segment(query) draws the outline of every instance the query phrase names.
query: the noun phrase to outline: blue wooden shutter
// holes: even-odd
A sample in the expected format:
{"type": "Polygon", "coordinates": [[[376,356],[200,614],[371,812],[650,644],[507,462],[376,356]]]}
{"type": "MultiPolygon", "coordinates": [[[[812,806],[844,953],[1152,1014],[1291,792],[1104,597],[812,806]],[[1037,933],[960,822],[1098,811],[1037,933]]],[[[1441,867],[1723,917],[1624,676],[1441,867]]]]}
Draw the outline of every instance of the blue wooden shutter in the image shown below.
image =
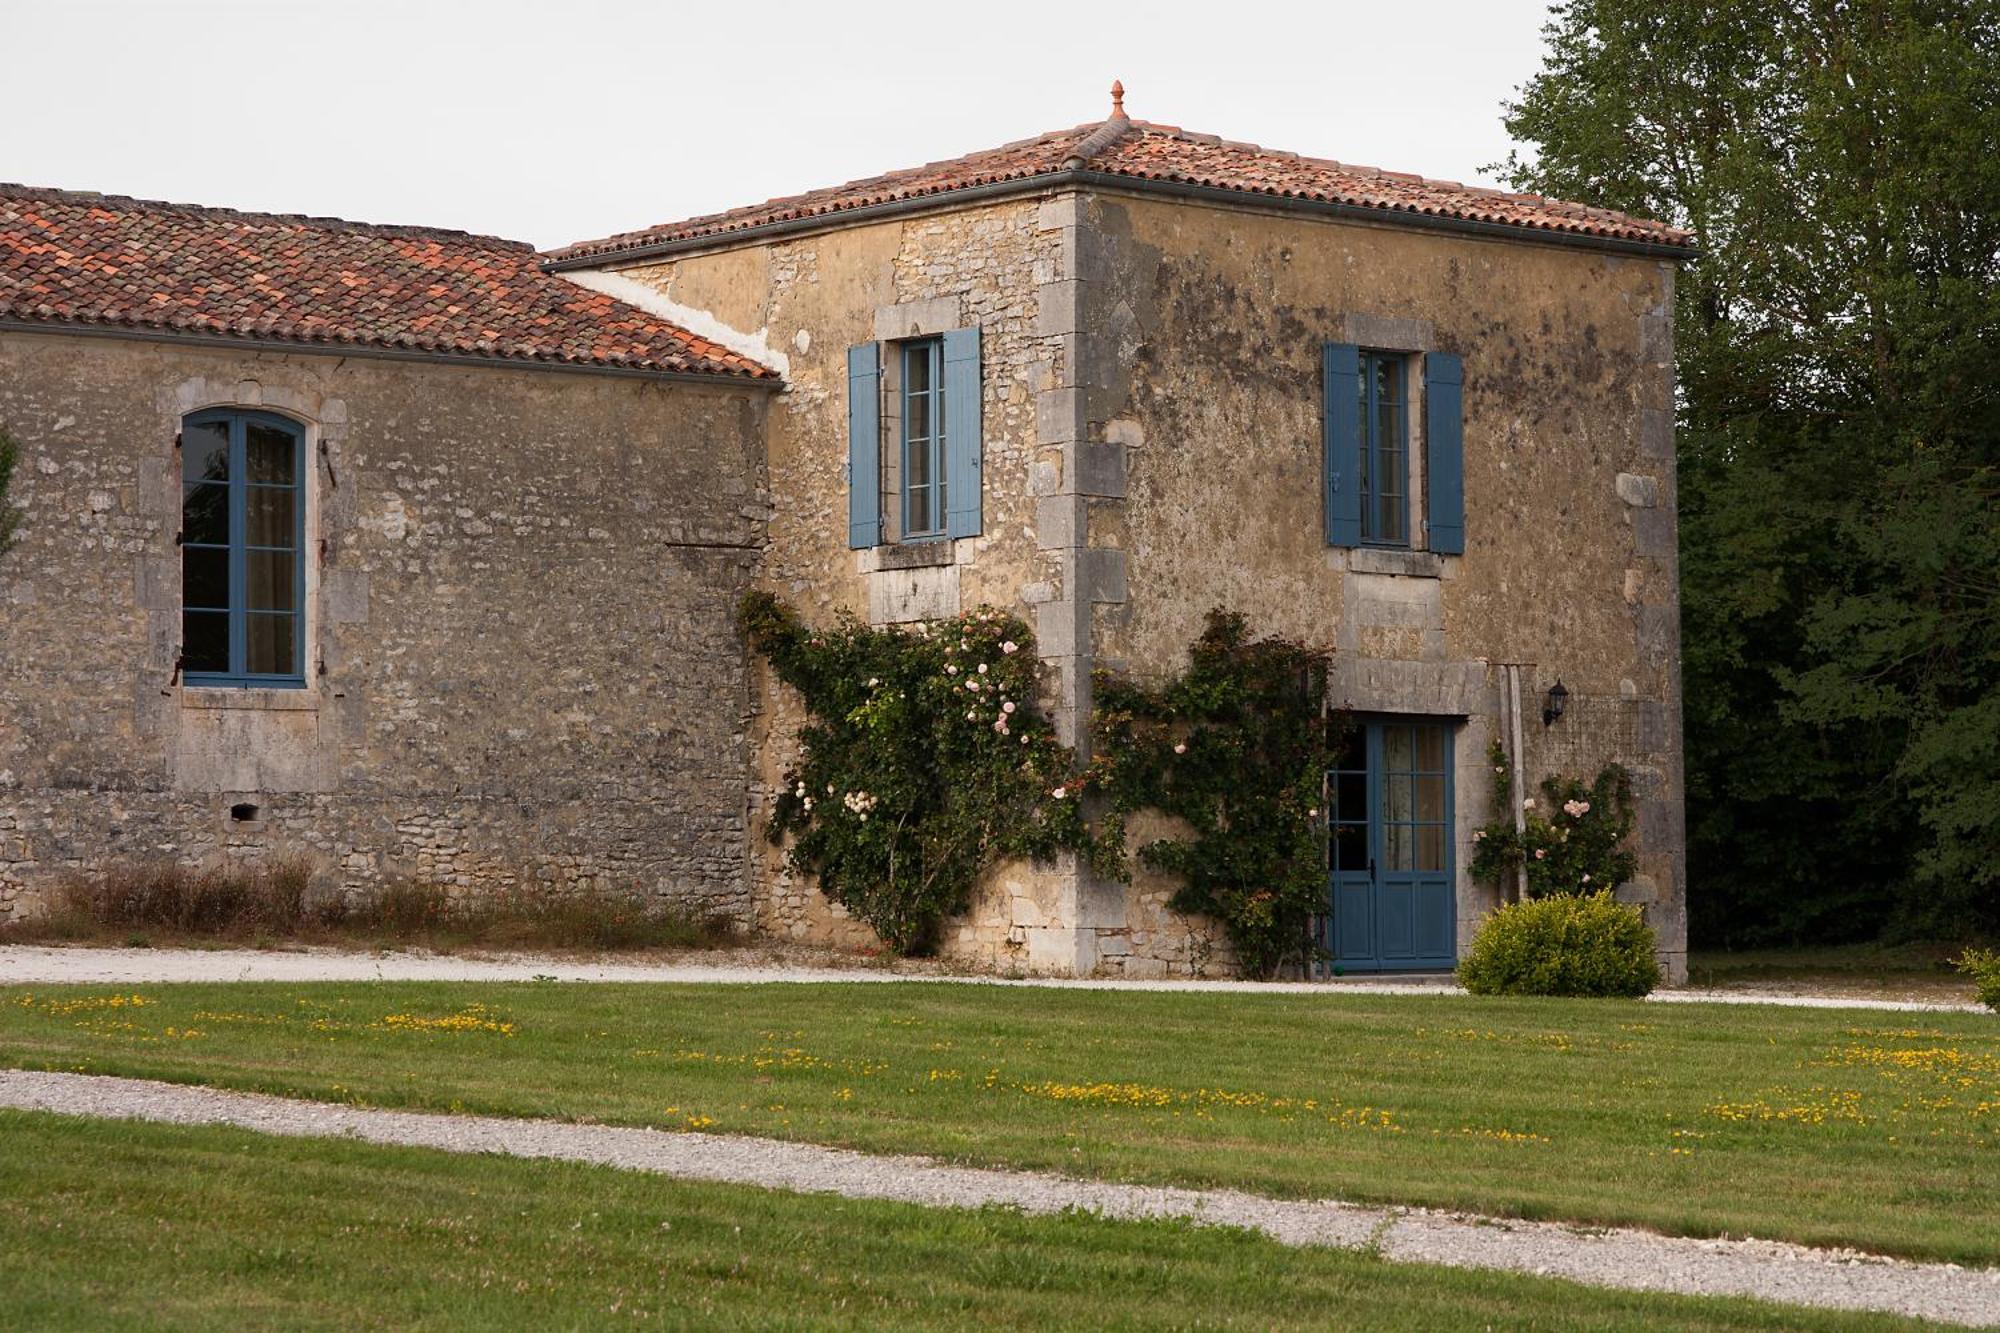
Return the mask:
{"type": "Polygon", "coordinates": [[[849,459],[848,464],[849,511],[849,547],[855,549],[871,548],[882,541],[880,441],[880,345],[871,342],[850,347],[848,354],[849,459]]]}
{"type": "Polygon", "coordinates": [[[1361,443],[1359,429],[1359,349],[1356,345],[1329,343],[1323,347],[1323,480],[1326,541],[1333,546],[1358,546],[1361,540],[1361,443]]]}
{"type": "Polygon", "coordinates": [[[1465,528],[1463,482],[1462,361],[1456,354],[1432,353],[1425,356],[1426,440],[1427,457],[1429,546],[1433,552],[1462,555],[1465,548],[1465,528]]]}
{"type": "Polygon", "coordinates": [[[943,377],[945,424],[946,532],[952,538],[976,536],[982,532],[981,458],[983,449],[980,350],[980,330],[976,327],[947,331],[943,336],[943,377]]]}

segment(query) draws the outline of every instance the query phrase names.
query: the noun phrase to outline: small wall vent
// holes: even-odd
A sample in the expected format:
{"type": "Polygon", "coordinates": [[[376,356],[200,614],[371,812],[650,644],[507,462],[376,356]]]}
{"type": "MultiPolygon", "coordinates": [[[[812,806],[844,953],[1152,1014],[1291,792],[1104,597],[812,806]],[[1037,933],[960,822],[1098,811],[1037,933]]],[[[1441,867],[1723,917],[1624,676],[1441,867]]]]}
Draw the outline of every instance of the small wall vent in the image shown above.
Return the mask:
{"type": "Polygon", "coordinates": [[[255,803],[243,802],[231,805],[229,812],[231,820],[239,822],[255,821],[261,810],[255,803]]]}

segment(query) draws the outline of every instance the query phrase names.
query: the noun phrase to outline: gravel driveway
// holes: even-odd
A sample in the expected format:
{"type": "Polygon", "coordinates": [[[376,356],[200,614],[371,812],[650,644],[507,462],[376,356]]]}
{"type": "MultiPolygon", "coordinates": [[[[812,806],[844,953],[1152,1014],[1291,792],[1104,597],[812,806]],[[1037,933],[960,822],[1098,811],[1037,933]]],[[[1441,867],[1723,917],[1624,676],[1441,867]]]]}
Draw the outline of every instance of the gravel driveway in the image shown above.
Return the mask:
{"type": "Polygon", "coordinates": [[[1764,1241],[1671,1238],[1628,1229],[1585,1229],[1411,1209],[1364,1207],[1329,1201],[1280,1201],[1238,1193],[1120,1185],[1041,1174],[955,1167],[918,1157],[873,1156],[797,1143],[732,1136],[360,1108],[132,1079],[62,1073],[0,1070],[0,1105],[23,1109],[179,1124],[228,1124],[272,1135],[352,1138],[367,1142],[573,1161],[689,1179],[947,1207],[1011,1206],[1030,1214],[1081,1208],[1115,1218],[1185,1218],[1202,1224],[1253,1228],[1285,1244],[1377,1249],[1387,1260],[1518,1271],[1608,1287],[1675,1293],[1749,1296],[1799,1305],[1888,1312],[1976,1326],[2000,1323],[2000,1271],[1912,1263],[1764,1241]]]}
{"type": "MultiPolygon", "coordinates": [[[[531,955],[446,956],[419,952],[370,953],[329,949],[280,950],[103,948],[0,945],[0,984],[148,984],[243,981],[514,981],[732,983],[845,982],[966,983],[1088,989],[1267,993],[1464,995],[1448,978],[1373,981],[1347,978],[1310,983],[1221,980],[1147,980],[1028,978],[900,972],[880,967],[803,967],[780,963],[734,964],[644,961],[624,962],[531,955]]],[[[1752,993],[1684,989],[1658,991],[1648,999],[1658,1003],[1748,1003],[1820,1008],[1853,1008],[1939,1012],[1986,1012],[1978,1005],[1793,994],[1761,990],[1752,993]]]]}

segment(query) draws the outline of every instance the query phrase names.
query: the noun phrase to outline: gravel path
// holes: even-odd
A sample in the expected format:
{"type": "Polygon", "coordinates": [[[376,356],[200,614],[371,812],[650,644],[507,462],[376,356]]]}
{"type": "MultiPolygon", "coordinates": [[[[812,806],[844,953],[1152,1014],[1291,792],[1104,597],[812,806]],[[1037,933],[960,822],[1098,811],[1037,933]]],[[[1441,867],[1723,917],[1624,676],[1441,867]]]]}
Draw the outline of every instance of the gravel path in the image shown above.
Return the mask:
{"type": "MultiPolygon", "coordinates": [[[[1464,995],[1448,978],[1374,981],[1348,978],[1317,982],[1263,982],[1228,980],[1145,980],[1026,978],[898,972],[883,968],[580,960],[534,955],[461,956],[403,952],[379,954],[337,950],[141,949],[0,945],[0,984],[152,984],[231,981],[512,981],[734,983],[865,982],[958,983],[1111,990],[1334,994],[1338,993],[1464,995]]],[[[1740,992],[1684,989],[1658,991],[1648,999],[1661,1003],[1722,1003],[1939,1012],[1986,1012],[1976,1004],[1804,995],[1770,991],[1740,992]]]]}
{"type": "Polygon", "coordinates": [[[944,1207],[1012,1206],[1030,1214],[1081,1208],[1116,1218],[1184,1218],[1205,1224],[1254,1228],[1285,1244],[1377,1249],[1389,1260],[1510,1270],[1610,1287],[1688,1294],[1740,1295],[1799,1305],[1896,1313],[1977,1326],[2000,1324],[2000,1271],[1914,1263],[1756,1240],[1703,1240],[1485,1218],[1416,1209],[1364,1207],[1329,1201],[1272,1201],[1232,1191],[1201,1191],[1082,1181],[1045,1174],[954,1167],[919,1157],[886,1157],[774,1140],[527,1120],[369,1109],[140,1080],[62,1073],[0,1070],[0,1107],[179,1124],[227,1124],[278,1136],[353,1138],[367,1142],[573,1161],[690,1179],[944,1207]]]}

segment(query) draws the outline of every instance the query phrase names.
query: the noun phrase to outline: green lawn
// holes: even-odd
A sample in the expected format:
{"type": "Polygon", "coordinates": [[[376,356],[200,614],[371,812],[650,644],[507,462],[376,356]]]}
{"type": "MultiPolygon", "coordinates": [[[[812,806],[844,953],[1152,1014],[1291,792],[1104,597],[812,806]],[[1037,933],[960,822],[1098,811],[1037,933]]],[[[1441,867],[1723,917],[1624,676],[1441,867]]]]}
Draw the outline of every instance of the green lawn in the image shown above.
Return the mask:
{"type": "Polygon", "coordinates": [[[1987,1016],[1449,997],[1103,992],[924,983],[731,986],[373,984],[0,989],[0,1064],[148,1076],[336,1100],[746,1133],[1137,1181],[1233,1186],[1262,1194],[1415,1203],[1585,1223],[1634,1223],[1685,1235],[1745,1234],[1979,1263],[2000,1262],[2000,1023],[1987,1016]]]}
{"type": "Polygon", "coordinates": [[[595,1328],[630,1323],[711,1328],[1112,1327],[1678,1329],[1879,1329],[1911,1326],[1884,1318],[1829,1315],[1740,1301],[1675,1298],[1604,1291],[1530,1277],[1389,1264],[1356,1252],[1286,1248],[1248,1233],[1076,1216],[1034,1219],[996,1210],[964,1212],[674,1182],[600,1168],[259,1136],[236,1130],[138,1125],[0,1112],[0,1283],[8,1326],[42,1329],[393,1328],[595,1328]]]}

